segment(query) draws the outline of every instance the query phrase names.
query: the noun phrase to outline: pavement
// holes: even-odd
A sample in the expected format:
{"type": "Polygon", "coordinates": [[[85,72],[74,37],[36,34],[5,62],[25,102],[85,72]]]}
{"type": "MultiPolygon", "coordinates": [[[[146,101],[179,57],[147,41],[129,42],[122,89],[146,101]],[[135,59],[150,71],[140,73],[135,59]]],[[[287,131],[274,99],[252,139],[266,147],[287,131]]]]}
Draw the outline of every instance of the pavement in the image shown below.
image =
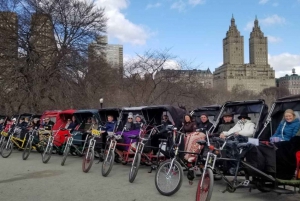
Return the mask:
{"type": "MultiPolygon", "coordinates": [[[[22,152],[15,150],[9,158],[2,158],[0,155],[0,201],[18,201],[22,200],[27,201],[170,201],[194,201],[198,180],[200,178],[196,178],[193,185],[189,185],[187,178],[184,176],[183,182],[179,191],[175,194],[169,197],[163,196],[156,190],[154,180],[155,172],[148,173],[149,167],[145,166],[141,166],[134,183],[129,183],[128,179],[128,175],[130,168],[130,164],[124,165],[115,163],[111,172],[106,178],[101,175],[101,164],[94,164],[88,173],[83,173],[81,168],[82,162],[81,158],[72,156],[68,157],[65,166],[60,165],[62,157],[58,155],[53,155],[47,164],[42,164],[41,155],[37,153],[32,153],[26,161],[22,161],[22,152]]],[[[225,189],[225,185],[223,181],[215,181],[211,201],[241,201],[273,201],[277,200],[294,201],[300,201],[300,194],[284,195],[279,195],[275,193],[262,193],[257,190],[253,190],[249,193],[249,189],[238,189],[233,193],[221,193],[225,189]]]]}

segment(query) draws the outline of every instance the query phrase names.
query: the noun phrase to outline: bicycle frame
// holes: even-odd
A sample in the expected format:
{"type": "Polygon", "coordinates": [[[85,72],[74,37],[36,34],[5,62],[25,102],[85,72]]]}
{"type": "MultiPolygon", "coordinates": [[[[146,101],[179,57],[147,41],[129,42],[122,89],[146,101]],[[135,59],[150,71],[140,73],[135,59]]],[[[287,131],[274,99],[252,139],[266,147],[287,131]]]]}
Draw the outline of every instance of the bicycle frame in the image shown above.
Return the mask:
{"type": "MultiPolygon", "coordinates": [[[[94,150],[96,142],[94,134],[93,137],[89,140],[89,144],[88,148],[87,153],[89,153],[90,150],[94,150]]],[[[87,156],[88,158],[88,154],[86,154],[85,158],[86,156],[86,159],[88,159],[87,156]]]]}
{"type": "Polygon", "coordinates": [[[84,140],[74,140],[73,136],[69,137],[67,139],[66,145],[64,149],[64,153],[65,152],[67,147],[69,146],[75,148],[77,152],[79,152],[81,154],[85,153],[84,152],[84,150],[86,146],[87,142],[87,138],[84,140]],[[84,142],[84,144],[80,152],[80,150],[80,149],[73,145],[73,141],[80,142],[84,142]]]}

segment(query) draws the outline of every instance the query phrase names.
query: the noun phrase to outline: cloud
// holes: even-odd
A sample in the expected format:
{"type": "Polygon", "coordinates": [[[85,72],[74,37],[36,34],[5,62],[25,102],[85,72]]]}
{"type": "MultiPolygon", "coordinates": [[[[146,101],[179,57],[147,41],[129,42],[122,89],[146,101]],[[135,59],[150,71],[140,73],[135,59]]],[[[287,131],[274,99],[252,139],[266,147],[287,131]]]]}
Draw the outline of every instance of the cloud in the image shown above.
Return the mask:
{"type": "Polygon", "coordinates": [[[270,0],[260,0],[259,3],[260,4],[265,4],[270,0]]]}
{"type": "Polygon", "coordinates": [[[275,15],[270,16],[263,19],[261,19],[259,20],[260,24],[267,26],[273,25],[280,24],[280,25],[285,24],[286,20],[285,22],[285,18],[279,16],[275,14],[275,15]]]}
{"type": "Polygon", "coordinates": [[[205,0],[190,0],[187,2],[191,5],[195,6],[200,4],[204,4],[205,2],[205,0]]]}
{"type": "Polygon", "coordinates": [[[161,3],[158,2],[154,4],[148,4],[146,7],[146,9],[157,8],[161,6],[161,3]]]}
{"type": "Polygon", "coordinates": [[[171,6],[171,9],[174,9],[180,11],[178,12],[183,12],[184,11],[186,7],[186,3],[181,0],[179,1],[174,2],[171,6]]]}
{"type": "MultiPolygon", "coordinates": [[[[279,16],[275,14],[271,16],[269,16],[267,17],[262,19],[258,19],[260,25],[266,26],[281,25],[285,24],[286,22],[285,18],[279,16]]],[[[249,31],[251,31],[254,25],[254,20],[249,22],[248,22],[245,27],[244,30],[249,31]]]]}
{"type": "Polygon", "coordinates": [[[180,12],[181,12],[185,11],[188,6],[190,6],[194,7],[201,4],[204,4],[206,0],[179,0],[175,1],[171,6],[171,9],[178,10],[180,12]]]}
{"type": "Polygon", "coordinates": [[[269,63],[273,68],[275,71],[275,76],[278,77],[276,78],[281,77],[287,74],[291,74],[292,70],[292,68],[294,68],[296,69],[296,73],[300,74],[300,54],[282,53],[282,54],[271,56],[273,55],[268,55],[269,60],[268,58],[269,63]]]}
{"type": "Polygon", "coordinates": [[[283,40],[279,37],[277,37],[269,35],[266,37],[268,37],[268,41],[271,43],[278,43],[282,41],[283,40]]]}
{"type": "Polygon", "coordinates": [[[107,27],[107,33],[109,37],[117,38],[120,42],[125,43],[130,43],[134,45],[142,45],[146,44],[147,40],[151,35],[152,33],[148,30],[144,26],[135,24],[126,18],[124,14],[121,11],[129,7],[129,2],[126,0],[117,0],[119,1],[111,0],[96,0],[95,3],[100,7],[104,7],[105,9],[106,17],[108,18],[107,27]]]}

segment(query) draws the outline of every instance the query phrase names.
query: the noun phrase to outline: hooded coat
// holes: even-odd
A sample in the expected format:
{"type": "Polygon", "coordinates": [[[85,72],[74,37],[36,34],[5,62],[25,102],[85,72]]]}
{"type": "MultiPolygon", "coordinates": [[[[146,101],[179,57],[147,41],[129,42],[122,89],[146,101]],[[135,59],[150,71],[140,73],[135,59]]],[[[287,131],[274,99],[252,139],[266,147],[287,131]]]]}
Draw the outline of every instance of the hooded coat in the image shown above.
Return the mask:
{"type": "Polygon", "coordinates": [[[227,136],[234,133],[237,133],[242,136],[247,137],[252,137],[254,133],[255,129],[255,125],[251,120],[247,119],[243,120],[239,120],[235,125],[235,126],[228,131],[226,132],[224,131],[225,136],[227,136]]]}
{"type": "Polygon", "coordinates": [[[276,131],[272,137],[279,137],[284,141],[288,141],[293,137],[296,135],[299,130],[300,126],[300,122],[298,118],[297,118],[292,121],[293,122],[288,122],[284,120],[280,122],[280,123],[276,131]]]}

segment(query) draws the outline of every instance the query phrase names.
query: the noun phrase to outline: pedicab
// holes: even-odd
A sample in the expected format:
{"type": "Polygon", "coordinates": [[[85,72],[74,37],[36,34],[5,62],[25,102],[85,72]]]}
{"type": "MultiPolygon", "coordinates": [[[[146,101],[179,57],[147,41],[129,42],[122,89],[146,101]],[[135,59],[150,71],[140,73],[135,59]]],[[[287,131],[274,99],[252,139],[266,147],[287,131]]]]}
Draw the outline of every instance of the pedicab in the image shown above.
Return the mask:
{"type": "Polygon", "coordinates": [[[139,107],[123,107],[120,112],[116,127],[115,128],[115,132],[109,132],[107,138],[107,142],[106,144],[104,160],[102,164],[102,176],[107,177],[110,172],[113,166],[113,161],[120,162],[125,165],[129,162],[133,162],[134,153],[132,147],[136,146],[137,138],[143,130],[143,126],[145,122],[144,118],[141,116],[144,106],[139,107]],[[134,116],[139,115],[143,122],[138,129],[133,129],[136,127],[132,125],[133,130],[126,126],[126,122],[128,121],[128,117],[130,117],[129,120],[132,119],[134,124],[136,123],[134,116]]]}
{"type": "Polygon", "coordinates": [[[45,130],[45,132],[43,132],[43,135],[49,136],[47,144],[45,149],[42,155],[42,159],[43,163],[47,163],[50,159],[53,152],[54,151],[60,155],[63,155],[63,152],[65,147],[66,139],[71,136],[70,130],[69,130],[65,128],[68,119],[72,119],[73,114],[77,110],[71,109],[67,110],[64,110],[60,112],[57,113],[56,117],[56,121],[53,126],[51,130],[45,130]]]}
{"type": "MultiPolygon", "coordinates": [[[[71,136],[67,137],[66,144],[65,148],[64,149],[61,165],[64,165],[67,157],[68,157],[69,153],[74,156],[83,156],[88,146],[89,136],[91,134],[89,130],[92,124],[91,119],[94,118],[98,123],[100,119],[99,114],[97,109],[90,109],[88,110],[78,110],[73,114],[75,118],[78,123],[78,128],[75,130],[71,132],[71,136]]],[[[85,162],[85,156],[83,159],[83,166],[81,167],[86,167],[85,162]]]]}
{"type": "MultiPolygon", "coordinates": [[[[287,109],[293,109],[296,111],[300,111],[299,103],[300,101],[300,96],[293,96],[280,99],[277,100],[272,106],[268,114],[262,110],[260,117],[256,121],[256,129],[253,138],[248,138],[248,142],[240,142],[236,139],[234,134],[229,135],[226,139],[215,139],[215,137],[211,140],[222,142],[221,146],[216,149],[213,145],[209,146],[215,150],[213,164],[212,166],[207,166],[208,172],[209,173],[203,172],[202,177],[199,181],[196,196],[196,201],[201,200],[209,200],[212,193],[213,183],[213,178],[210,173],[215,172],[221,175],[226,184],[226,188],[223,192],[233,192],[240,188],[249,188],[249,191],[256,189],[262,192],[268,192],[272,191],[278,194],[288,194],[296,192],[296,188],[300,187],[299,167],[300,163],[299,153],[300,147],[300,136],[296,136],[289,141],[276,142],[276,143],[269,142],[270,137],[271,137],[282,119],[284,111],[287,109]],[[235,172],[232,179],[227,178],[224,170],[216,165],[221,161],[230,161],[235,163],[235,172]],[[230,150],[235,152],[237,156],[233,157],[228,157],[226,149],[224,153],[224,148],[228,143],[236,142],[237,144],[230,150]],[[287,189],[286,186],[291,186],[295,189],[287,189]],[[288,170],[289,172],[289,179],[286,178],[288,170]],[[244,178],[240,177],[242,174],[244,178]],[[295,175],[295,170],[297,171],[295,175]]],[[[259,108],[255,109],[253,108],[248,112],[259,111],[259,108]]],[[[206,143],[209,144],[210,137],[206,143]]]]}
{"type": "Polygon", "coordinates": [[[36,128],[30,128],[28,132],[28,136],[29,136],[25,147],[23,151],[23,155],[22,156],[23,160],[27,160],[31,152],[33,146],[34,146],[39,153],[43,153],[45,148],[46,148],[48,142],[48,138],[50,133],[50,131],[46,130],[43,128],[44,120],[46,117],[50,119],[50,121],[54,122],[55,124],[56,120],[56,115],[58,114],[59,110],[55,110],[51,111],[47,110],[41,115],[32,115],[31,120],[32,122],[36,117],[38,120],[39,124],[39,128],[35,127],[36,128]]]}
{"type": "MultiPolygon", "coordinates": [[[[20,115],[19,114],[15,122],[11,125],[10,124],[11,132],[8,132],[8,139],[2,143],[1,148],[1,154],[3,158],[6,158],[10,156],[15,145],[19,150],[23,150],[25,148],[28,138],[29,133],[28,132],[27,128],[28,124],[29,120],[32,118],[33,114],[25,113],[24,113],[20,115]],[[24,119],[27,120],[28,120],[28,122],[25,122],[24,119]],[[23,120],[22,121],[22,122],[19,121],[23,120]]],[[[36,149],[36,147],[34,145],[32,148],[36,149]]]]}
{"type": "Polygon", "coordinates": [[[0,149],[2,144],[2,143],[5,139],[6,138],[7,138],[10,127],[12,123],[9,118],[9,117],[4,115],[0,115],[0,119],[2,119],[3,120],[0,131],[1,135],[0,136],[0,149]]]}
{"type": "Polygon", "coordinates": [[[142,135],[138,136],[138,143],[133,160],[129,174],[129,182],[133,182],[135,180],[140,164],[151,165],[150,173],[159,166],[160,162],[165,160],[165,155],[168,155],[166,150],[168,146],[167,144],[168,140],[168,134],[166,128],[169,124],[172,125],[180,126],[183,118],[186,111],[180,108],[178,108],[168,105],[162,105],[158,106],[149,106],[142,109],[142,113],[147,123],[146,131],[142,135]]]}

